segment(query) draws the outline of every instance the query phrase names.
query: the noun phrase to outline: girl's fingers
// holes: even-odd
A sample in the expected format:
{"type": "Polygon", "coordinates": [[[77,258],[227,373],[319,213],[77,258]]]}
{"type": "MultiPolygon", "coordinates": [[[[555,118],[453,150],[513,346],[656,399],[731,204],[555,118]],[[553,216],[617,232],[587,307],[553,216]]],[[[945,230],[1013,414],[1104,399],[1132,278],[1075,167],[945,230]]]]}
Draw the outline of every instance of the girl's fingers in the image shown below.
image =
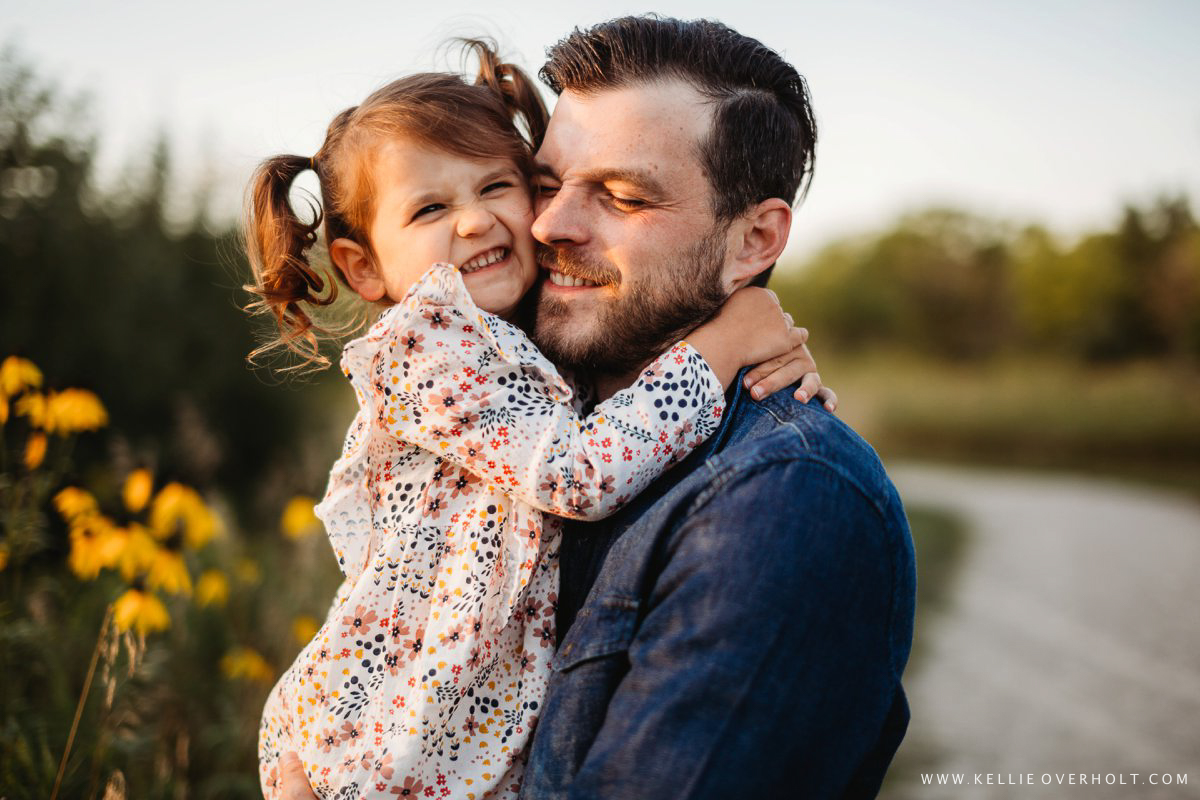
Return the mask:
{"type": "Polygon", "coordinates": [[[811,371],[815,371],[816,365],[806,345],[808,334],[807,330],[803,328],[791,328],[788,334],[788,340],[789,350],[756,365],[747,373],[743,383],[748,388],[768,374],[778,369],[788,362],[798,359],[804,359],[809,366],[811,371]]]}
{"type": "Polygon", "coordinates": [[[822,387],[816,395],[818,399],[822,400],[824,406],[827,410],[832,412],[836,410],[838,403],[838,399],[835,391],[828,387],[822,387]]]}
{"type": "Polygon", "coordinates": [[[754,366],[745,376],[743,382],[747,388],[752,388],[758,383],[768,376],[780,369],[787,363],[796,358],[793,351],[771,359],[754,366]]]}
{"type": "Polygon", "coordinates": [[[800,388],[794,393],[794,397],[802,402],[806,403],[820,391],[822,385],[819,373],[815,372],[807,372],[803,374],[800,388]]]}
{"type": "Polygon", "coordinates": [[[279,762],[282,788],[282,800],[319,800],[311,788],[302,764],[297,754],[293,752],[287,752],[281,757],[279,762]]]}
{"type": "Polygon", "coordinates": [[[791,354],[794,359],[800,361],[806,368],[805,372],[817,372],[817,366],[815,360],[806,344],[802,343],[794,349],[791,354]]]}
{"type": "MultiPolygon", "coordinates": [[[[803,359],[795,359],[766,374],[752,386],[751,391],[752,395],[756,400],[760,400],[775,392],[787,387],[799,380],[809,372],[808,368],[803,359]]],[[[819,386],[819,382],[811,391],[815,392],[819,386]]]]}
{"type": "Polygon", "coordinates": [[[744,386],[752,391],[755,399],[759,399],[801,378],[805,373],[816,373],[816,363],[806,345],[801,344],[787,353],[760,363],[747,372],[743,380],[744,386]],[[786,368],[788,376],[793,376],[787,381],[779,385],[774,379],[770,385],[774,388],[769,391],[765,390],[760,394],[754,392],[754,387],[769,376],[786,368]]]}

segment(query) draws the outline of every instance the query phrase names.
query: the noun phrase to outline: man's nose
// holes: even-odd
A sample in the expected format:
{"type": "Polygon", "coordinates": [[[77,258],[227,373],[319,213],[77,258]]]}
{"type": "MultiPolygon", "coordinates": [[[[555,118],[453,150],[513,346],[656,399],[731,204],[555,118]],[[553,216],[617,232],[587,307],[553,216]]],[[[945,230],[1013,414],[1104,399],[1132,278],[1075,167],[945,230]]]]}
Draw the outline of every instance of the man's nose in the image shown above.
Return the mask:
{"type": "Polygon", "coordinates": [[[533,236],[539,241],[545,244],[567,243],[578,244],[583,243],[588,237],[587,219],[583,192],[563,186],[552,196],[538,198],[535,207],[537,214],[531,229],[533,236]]]}
{"type": "Polygon", "coordinates": [[[456,233],[463,238],[470,238],[482,235],[490,231],[496,222],[496,217],[487,209],[478,205],[474,205],[463,210],[459,215],[456,226],[456,233]]]}

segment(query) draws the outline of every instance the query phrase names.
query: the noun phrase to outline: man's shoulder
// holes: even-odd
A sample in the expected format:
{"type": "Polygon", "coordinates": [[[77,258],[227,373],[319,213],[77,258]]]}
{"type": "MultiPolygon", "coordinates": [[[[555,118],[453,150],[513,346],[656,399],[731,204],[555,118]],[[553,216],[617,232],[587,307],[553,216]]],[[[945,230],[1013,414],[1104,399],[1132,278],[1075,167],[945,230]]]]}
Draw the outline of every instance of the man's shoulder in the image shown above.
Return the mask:
{"type": "Polygon", "coordinates": [[[858,491],[884,514],[895,513],[898,502],[894,487],[874,449],[852,428],[816,401],[805,404],[795,400],[786,389],[760,401],[753,401],[743,393],[731,405],[727,412],[730,416],[725,439],[704,464],[714,482],[725,484],[738,480],[775,480],[779,474],[798,464],[826,473],[833,479],[832,485],[858,491]]]}

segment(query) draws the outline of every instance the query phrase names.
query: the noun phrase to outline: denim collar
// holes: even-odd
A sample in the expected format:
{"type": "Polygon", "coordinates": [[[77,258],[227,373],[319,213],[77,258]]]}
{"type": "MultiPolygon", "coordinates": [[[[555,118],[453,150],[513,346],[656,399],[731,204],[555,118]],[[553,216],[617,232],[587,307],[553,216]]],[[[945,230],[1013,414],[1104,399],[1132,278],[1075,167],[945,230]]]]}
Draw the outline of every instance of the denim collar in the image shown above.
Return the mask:
{"type": "Polygon", "coordinates": [[[700,462],[708,459],[714,452],[720,448],[729,437],[734,426],[735,410],[743,402],[748,393],[744,386],[744,377],[749,371],[751,367],[745,367],[739,371],[733,383],[725,392],[726,406],[719,428],[705,442],[694,450],[690,458],[700,462]]]}

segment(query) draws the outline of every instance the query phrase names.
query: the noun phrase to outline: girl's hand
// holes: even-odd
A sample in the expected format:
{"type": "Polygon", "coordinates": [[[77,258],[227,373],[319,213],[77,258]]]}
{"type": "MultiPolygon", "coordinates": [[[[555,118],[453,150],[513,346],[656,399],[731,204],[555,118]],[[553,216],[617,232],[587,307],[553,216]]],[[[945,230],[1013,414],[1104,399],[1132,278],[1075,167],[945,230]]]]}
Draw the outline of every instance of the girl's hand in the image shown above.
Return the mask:
{"type": "Polygon", "coordinates": [[[686,339],[702,356],[726,388],[732,383],[739,369],[788,353],[793,349],[790,318],[785,316],[774,292],[762,288],[748,287],[737,290],[731,295],[713,318],[693,331],[686,339]]]}
{"type": "Polygon", "coordinates": [[[319,800],[311,788],[302,764],[297,754],[293,752],[287,752],[281,757],[279,763],[281,779],[281,800],[319,800]]]}
{"type": "MultiPolygon", "coordinates": [[[[792,328],[790,333],[793,347],[789,352],[758,364],[743,377],[743,384],[755,399],[759,400],[792,384],[797,380],[801,380],[801,386],[794,393],[795,398],[805,404],[814,397],[822,401],[824,407],[831,412],[837,408],[837,395],[832,389],[823,386],[814,360],[807,346],[808,332],[806,328],[792,328]]],[[[790,315],[784,314],[790,321],[790,315]]]]}
{"type": "Polygon", "coordinates": [[[755,399],[760,399],[801,379],[803,384],[793,395],[804,403],[816,395],[830,411],[836,407],[836,394],[822,386],[816,365],[806,345],[808,334],[806,330],[793,328],[791,316],[783,311],[774,292],[764,288],[748,287],[734,292],[714,318],[691,333],[686,340],[701,353],[724,386],[728,387],[741,367],[757,365],[747,376],[747,385],[755,399]]]}

